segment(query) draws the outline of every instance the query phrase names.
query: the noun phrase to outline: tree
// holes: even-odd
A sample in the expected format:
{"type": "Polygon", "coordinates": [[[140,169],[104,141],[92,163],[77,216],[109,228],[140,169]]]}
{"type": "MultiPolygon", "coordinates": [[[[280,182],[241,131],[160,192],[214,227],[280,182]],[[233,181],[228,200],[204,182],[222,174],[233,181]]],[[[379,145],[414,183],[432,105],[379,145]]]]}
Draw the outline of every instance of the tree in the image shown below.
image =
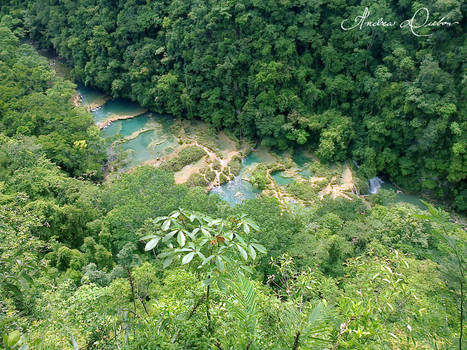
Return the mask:
{"type": "Polygon", "coordinates": [[[298,350],[302,344],[308,347],[327,346],[332,340],[326,338],[326,334],[330,331],[330,327],[326,322],[326,300],[324,299],[316,303],[310,303],[312,290],[312,285],[316,285],[315,276],[311,273],[304,271],[297,271],[293,261],[288,255],[284,254],[277,259],[271,259],[271,265],[273,265],[274,273],[268,277],[268,282],[275,290],[279,298],[284,300],[281,317],[281,329],[287,339],[291,339],[291,346],[289,345],[292,350],[298,350]]]}
{"type": "Polygon", "coordinates": [[[251,230],[258,231],[259,227],[244,215],[236,217],[229,217],[225,219],[214,219],[206,215],[188,210],[178,209],[167,216],[155,218],[151,229],[154,233],[140,238],[147,241],[144,250],[149,251],[158,248],[159,243],[164,243],[165,249],[156,256],[163,259],[163,267],[168,268],[174,260],[180,260],[181,265],[198,265],[197,268],[206,278],[205,282],[206,286],[206,314],[208,322],[208,329],[211,329],[210,298],[210,288],[213,282],[217,283],[220,288],[224,288],[223,277],[226,271],[232,268],[250,272],[252,270],[245,264],[249,259],[256,260],[257,252],[265,253],[265,247],[251,240],[248,236],[251,230]],[[242,238],[243,234],[247,237],[242,238]]]}
{"type": "MultiPolygon", "coordinates": [[[[238,136],[260,139],[265,144],[282,150],[302,145],[316,151],[321,159],[332,162],[353,156],[367,177],[383,172],[405,190],[426,191],[454,202],[461,211],[464,206],[465,153],[465,89],[455,89],[464,84],[463,25],[424,28],[430,37],[414,37],[408,30],[368,25],[349,31],[341,30],[341,22],[361,15],[365,7],[360,3],[346,4],[342,1],[283,1],[279,3],[241,0],[233,4],[228,0],[213,2],[160,2],[128,1],[115,4],[87,1],[50,3],[44,0],[29,1],[5,5],[12,13],[3,22],[14,28],[22,25],[31,38],[45,48],[52,48],[73,65],[72,76],[82,83],[100,88],[116,97],[130,98],[148,108],[186,118],[200,118],[218,128],[228,128],[238,136]],[[24,10],[26,21],[17,22],[16,9],[24,10]],[[317,128],[314,119],[321,120],[317,128]]],[[[412,17],[418,6],[404,2],[377,1],[368,5],[370,21],[384,20],[399,23],[412,17]]],[[[430,16],[462,23],[461,0],[433,2],[430,6],[430,16]]],[[[21,125],[19,130],[24,133],[30,132],[30,125],[21,125]]]]}
{"type": "Polygon", "coordinates": [[[435,207],[426,201],[422,202],[427,206],[430,215],[420,215],[421,218],[425,218],[437,224],[433,233],[441,238],[445,244],[440,248],[448,253],[438,258],[440,263],[441,269],[446,280],[454,297],[457,301],[458,305],[458,319],[459,329],[458,346],[459,350],[463,349],[465,342],[463,338],[464,326],[465,305],[467,278],[466,274],[467,268],[467,241],[465,233],[454,225],[449,222],[449,214],[435,207]],[[452,234],[456,231],[456,235],[452,234]]]}

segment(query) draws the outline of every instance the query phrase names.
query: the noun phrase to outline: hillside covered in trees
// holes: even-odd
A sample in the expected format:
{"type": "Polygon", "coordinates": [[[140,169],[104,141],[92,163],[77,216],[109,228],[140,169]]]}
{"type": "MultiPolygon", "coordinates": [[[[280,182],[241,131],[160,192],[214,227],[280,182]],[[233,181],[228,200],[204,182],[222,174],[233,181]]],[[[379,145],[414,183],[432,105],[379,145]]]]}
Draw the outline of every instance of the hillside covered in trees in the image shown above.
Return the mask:
{"type": "MultiPolygon", "coordinates": [[[[415,2],[405,1],[238,0],[214,1],[150,1],[142,0],[120,1],[94,0],[66,1],[32,0],[11,2],[21,5],[14,16],[23,19],[27,36],[43,48],[52,48],[73,66],[73,78],[99,88],[116,96],[127,97],[152,110],[186,118],[200,118],[219,128],[228,128],[240,136],[258,138],[263,144],[281,149],[302,145],[314,150],[321,160],[330,162],[352,159],[361,165],[360,171],[367,179],[382,173],[404,189],[415,192],[424,191],[451,201],[461,210],[467,209],[466,90],[466,3],[460,0],[415,2]],[[376,22],[380,18],[398,24],[410,19],[421,6],[429,9],[430,22],[443,19],[457,25],[417,28],[419,36],[413,35],[409,28],[363,26],[361,30],[343,31],[340,26],[344,19],[351,24],[356,16],[362,15],[365,7],[369,9],[368,21],[376,22]]],[[[423,13],[416,18],[416,23],[424,23],[423,13]]]]}
{"type": "MultiPolygon", "coordinates": [[[[75,79],[134,99],[153,109],[189,118],[197,117],[280,148],[306,144],[325,162],[353,157],[369,177],[382,170],[414,189],[449,190],[461,210],[465,171],[465,87],[462,83],[465,31],[457,28],[435,30],[433,38],[423,42],[398,32],[372,32],[370,47],[365,36],[333,29],[344,16],[359,12],[346,2],[196,2],[28,1],[2,1],[0,25],[0,348],[5,349],[278,349],[465,349],[465,303],[467,235],[462,219],[426,203],[428,210],[393,201],[384,191],[371,197],[329,198],[283,208],[274,197],[260,196],[233,207],[200,187],[174,184],[173,167],[142,166],[102,179],[107,155],[106,143],[87,109],[71,103],[77,85],[57,74],[28,41],[54,48],[72,64],[75,79]]],[[[410,5],[378,2],[369,9],[403,18],[410,5]]],[[[436,3],[464,23],[460,3],[452,1],[436,3]]]]}

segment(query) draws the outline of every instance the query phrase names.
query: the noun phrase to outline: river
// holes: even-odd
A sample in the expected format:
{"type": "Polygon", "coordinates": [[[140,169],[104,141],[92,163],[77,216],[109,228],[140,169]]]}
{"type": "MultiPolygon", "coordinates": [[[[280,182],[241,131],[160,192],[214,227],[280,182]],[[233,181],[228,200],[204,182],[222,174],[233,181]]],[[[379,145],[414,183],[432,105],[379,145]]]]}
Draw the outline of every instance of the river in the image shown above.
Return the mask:
{"type": "MultiPolygon", "coordinates": [[[[125,153],[125,160],[121,169],[125,171],[142,164],[155,164],[154,162],[165,157],[170,157],[181,145],[180,137],[174,134],[174,119],[169,116],[149,112],[135,103],[122,99],[110,99],[98,91],[90,88],[79,87],[78,91],[82,104],[88,108],[94,116],[96,125],[100,127],[104,137],[109,138],[121,137],[112,147],[120,147],[125,153]]],[[[273,164],[281,161],[284,154],[279,154],[259,146],[242,159],[240,172],[228,182],[212,188],[209,192],[234,205],[258,196],[262,192],[247,181],[253,170],[258,164],[273,164]]],[[[314,160],[312,156],[305,151],[299,150],[290,156],[289,169],[276,171],[269,174],[271,182],[270,192],[279,198],[284,197],[284,201],[295,201],[287,195],[286,187],[296,181],[313,184],[325,178],[311,171],[314,160]]],[[[319,194],[321,198],[325,195],[348,197],[351,193],[349,185],[343,184],[338,173],[327,172],[327,178],[330,183],[320,188],[319,194]]],[[[425,208],[418,197],[400,192],[389,182],[375,178],[370,180],[370,189],[375,193],[381,188],[396,191],[396,202],[410,203],[420,208],[425,208]]]]}

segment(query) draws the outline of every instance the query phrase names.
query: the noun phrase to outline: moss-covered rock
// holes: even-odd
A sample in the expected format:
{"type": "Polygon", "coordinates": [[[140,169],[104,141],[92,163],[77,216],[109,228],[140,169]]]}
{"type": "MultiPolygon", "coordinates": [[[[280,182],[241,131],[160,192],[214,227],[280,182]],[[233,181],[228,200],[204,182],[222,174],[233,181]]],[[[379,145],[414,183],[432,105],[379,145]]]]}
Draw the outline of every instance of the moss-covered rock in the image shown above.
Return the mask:
{"type": "Polygon", "coordinates": [[[185,184],[191,187],[199,186],[203,187],[208,185],[208,182],[206,178],[202,175],[198,173],[195,173],[190,176],[185,184]]]}
{"type": "Polygon", "coordinates": [[[239,174],[241,170],[241,162],[239,158],[234,157],[228,164],[231,174],[232,174],[235,176],[239,175],[239,174]]]}
{"type": "Polygon", "coordinates": [[[229,182],[229,176],[228,178],[225,174],[221,173],[220,176],[220,183],[221,185],[226,183],[229,182]]]}
{"type": "Polygon", "coordinates": [[[212,166],[214,170],[220,170],[221,168],[221,164],[219,160],[217,159],[215,159],[212,166]]]}
{"type": "Polygon", "coordinates": [[[319,190],[318,188],[309,184],[298,182],[294,182],[288,185],[287,186],[287,192],[293,196],[299,199],[306,201],[313,201],[316,197],[319,190]]]}
{"type": "Polygon", "coordinates": [[[251,176],[249,180],[250,183],[255,187],[262,190],[266,188],[266,187],[270,182],[270,181],[267,175],[267,166],[263,164],[260,164],[256,166],[256,167],[253,171],[251,176]]]}
{"type": "Polygon", "coordinates": [[[203,149],[197,146],[189,146],[181,150],[177,156],[167,161],[160,167],[165,170],[175,172],[181,170],[185,166],[193,163],[197,161],[203,157],[206,153],[203,149]]]}

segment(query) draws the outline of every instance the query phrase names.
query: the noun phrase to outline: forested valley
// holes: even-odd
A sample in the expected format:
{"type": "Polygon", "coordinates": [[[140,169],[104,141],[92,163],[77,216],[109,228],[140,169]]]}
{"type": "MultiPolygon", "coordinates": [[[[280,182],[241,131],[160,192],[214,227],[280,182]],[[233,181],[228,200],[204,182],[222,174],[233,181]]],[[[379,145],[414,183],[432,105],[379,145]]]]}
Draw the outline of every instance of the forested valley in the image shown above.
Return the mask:
{"type": "Polygon", "coordinates": [[[73,65],[73,78],[119,96],[127,97],[153,110],[187,118],[201,118],[216,127],[234,130],[240,136],[259,138],[264,144],[282,149],[296,145],[308,145],[323,161],[337,161],[351,158],[361,165],[361,173],[370,178],[383,172],[399,185],[411,191],[425,190],[441,197],[449,197],[462,211],[467,208],[466,84],[465,3],[461,1],[426,1],[422,3],[406,1],[276,1],[272,0],[206,1],[150,1],[142,0],[120,1],[63,1],[33,0],[24,1],[18,16],[23,17],[29,37],[43,48],[51,48],[73,65]],[[410,18],[423,5],[430,8],[432,19],[444,17],[461,24],[450,27],[418,29],[431,37],[416,37],[406,29],[365,28],[353,31],[341,31],[341,21],[361,15],[364,7],[368,7],[373,19],[382,18],[400,22],[410,18]]]}
{"type": "MultiPolygon", "coordinates": [[[[465,314],[467,235],[464,215],[467,208],[466,30],[466,4],[458,0],[425,2],[284,0],[193,1],[3,0],[0,7],[0,345],[1,349],[392,349],[465,349],[465,314]],[[313,154],[319,167],[333,169],[339,161],[359,163],[352,172],[363,182],[382,174],[406,191],[425,194],[424,208],[393,201],[395,194],[384,190],[371,195],[318,196],[305,182],[294,182],[286,189],[302,200],[287,204],[264,194],[234,206],[207,192],[204,183],[177,183],[174,174],[190,162],[206,157],[204,148],[189,146],[161,166],[147,164],[124,170],[109,167],[109,144],[88,109],[75,103],[77,84],[98,88],[115,98],[127,98],[154,112],[168,114],[180,120],[201,120],[217,131],[225,130],[235,138],[283,152],[302,147],[313,154]],[[375,18],[408,19],[418,7],[429,6],[432,16],[460,22],[457,26],[419,29],[431,37],[417,37],[402,29],[366,28],[361,31],[341,31],[341,20],[357,17],[366,6],[375,18]],[[69,75],[58,74],[38,50],[51,51],[70,65],[69,75]]],[[[251,182],[264,189],[271,170],[265,165],[256,167],[251,182]]],[[[236,158],[228,169],[240,165],[236,158]]]]}

